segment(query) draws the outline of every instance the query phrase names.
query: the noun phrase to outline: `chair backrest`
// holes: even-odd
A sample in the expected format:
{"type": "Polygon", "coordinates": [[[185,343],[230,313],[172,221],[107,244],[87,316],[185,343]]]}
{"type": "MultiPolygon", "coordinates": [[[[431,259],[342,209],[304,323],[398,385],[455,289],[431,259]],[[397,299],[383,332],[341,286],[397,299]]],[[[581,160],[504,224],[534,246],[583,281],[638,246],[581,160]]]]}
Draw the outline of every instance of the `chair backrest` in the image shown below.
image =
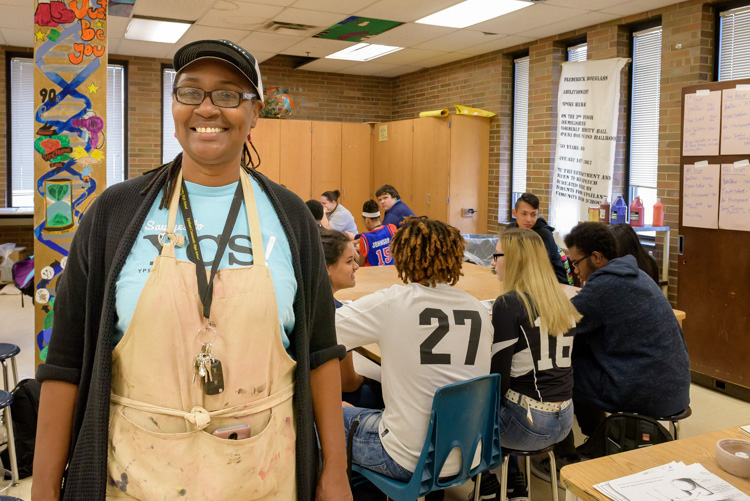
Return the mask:
{"type": "Polygon", "coordinates": [[[478,473],[499,466],[501,462],[499,415],[501,400],[499,374],[492,374],[470,380],[449,385],[439,388],[434,397],[429,427],[423,450],[415,470],[415,475],[421,474],[420,496],[433,490],[462,484],[478,473]],[[454,447],[458,447],[461,452],[461,469],[457,475],[441,479],[439,476],[445,462],[454,447]],[[472,468],[476,450],[480,443],[482,448],[480,464],[472,468]]]}
{"type": "Polygon", "coordinates": [[[673,440],[671,434],[655,419],[644,415],[623,412],[610,415],[597,429],[591,439],[590,446],[594,458],[646,447],[673,440]]]}

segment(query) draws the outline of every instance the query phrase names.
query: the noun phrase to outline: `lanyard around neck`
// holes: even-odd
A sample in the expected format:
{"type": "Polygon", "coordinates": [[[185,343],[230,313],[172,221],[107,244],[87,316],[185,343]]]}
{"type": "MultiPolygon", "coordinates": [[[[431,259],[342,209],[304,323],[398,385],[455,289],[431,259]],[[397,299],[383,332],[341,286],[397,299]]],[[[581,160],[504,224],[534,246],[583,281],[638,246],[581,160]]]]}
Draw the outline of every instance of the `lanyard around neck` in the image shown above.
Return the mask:
{"type": "Polygon", "coordinates": [[[197,235],[195,222],[190,203],[186,186],[183,179],[180,196],[180,209],[182,213],[189,239],[189,245],[186,250],[188,257],[195,262],[196,275],[199,293],[203,307],[203,314],[206,319],[210,319],[210,312],[213,296],[213,281],[238,216],[243,197],[242,183],[239,182],[233,198],[224,228],[221,235],[211,269],[210,281],[206,279],[205,266],[197,235]]]}

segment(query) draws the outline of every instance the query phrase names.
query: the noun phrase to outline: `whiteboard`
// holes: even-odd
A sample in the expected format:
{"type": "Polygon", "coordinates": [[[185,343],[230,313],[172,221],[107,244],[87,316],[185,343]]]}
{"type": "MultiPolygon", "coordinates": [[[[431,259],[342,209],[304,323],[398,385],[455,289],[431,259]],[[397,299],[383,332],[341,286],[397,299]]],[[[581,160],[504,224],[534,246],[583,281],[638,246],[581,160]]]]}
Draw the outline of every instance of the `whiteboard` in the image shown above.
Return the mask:
{"type": "Polygon", "coordinates": [[[734,164],[722,164],[719,222],[719,228],[730,230],[750,231],[750,163],[744,160],[744,163],[738,162],[734,164]]]}
{"type": "Polygon", "coordinates": [[[685,165],[683,179],[682,226],[686,226],[713,229],[719,229],[719,201],[720,179],[720,164],[697,167],[693,165],[685,165]]]}
{"type": "Polygon", "coordinates": [[[714,156],[719,154],[720,124],[721,101],[722,95],[721,91],[703,91],[698,93],[686,94],[685,98],[683,118],[683,156],[714,156]]]}

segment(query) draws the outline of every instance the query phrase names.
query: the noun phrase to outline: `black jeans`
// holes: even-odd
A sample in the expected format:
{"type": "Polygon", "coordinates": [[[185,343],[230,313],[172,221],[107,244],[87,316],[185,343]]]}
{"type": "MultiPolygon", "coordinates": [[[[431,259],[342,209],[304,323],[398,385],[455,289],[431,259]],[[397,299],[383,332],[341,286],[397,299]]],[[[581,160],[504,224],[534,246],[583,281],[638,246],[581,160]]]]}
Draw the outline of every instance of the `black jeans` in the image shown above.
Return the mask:
{"type": "MultiPolygon", "coordinates": [[[[574,409],[574,413],[583,434],[588,437],[591,437],[599,426],[605,420],[605,412],[601,409],[595,406],[575,401],[573,401],[574,409]]],[[[556,445],[554,451],[556,457],[576,456],[575,438],[572,429],[565,439],[556,445]]]]}

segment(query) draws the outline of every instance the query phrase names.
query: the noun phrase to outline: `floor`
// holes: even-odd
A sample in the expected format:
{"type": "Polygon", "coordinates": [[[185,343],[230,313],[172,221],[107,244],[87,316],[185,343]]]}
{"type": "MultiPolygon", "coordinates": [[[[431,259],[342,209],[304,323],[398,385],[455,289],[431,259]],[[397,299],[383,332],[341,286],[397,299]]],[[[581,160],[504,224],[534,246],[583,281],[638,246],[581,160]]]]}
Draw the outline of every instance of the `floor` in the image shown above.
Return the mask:
{"type": "MultiPolygon", "coordinates": [[[[693,413],[691,417],[681,424],[681,436],[688,437],[733,426],[750,424],[750,404],[692,384],[691,391],[691,406],[693,413]]],[[[25,298],[26,308],[21,308],[20,296],[3,294],[9,290],[0,290],[0,318],[3,324],[0,342],[8,342],[16,344],[22,349],[18,357],[19,379],[34,377],[34,312],[29,298],[25,298]]],[[[550,484],[532,476],[531,487],[534,501],[552,501],[550,484]]],[[[19,486],[10,489],[1,494],[17,496],[25,500],[30,500],[31,478],[21,481],[19,486]]],[[[467,499],[472,489],[473,484],[448,490],[445,501],[462,501],[467,499]]],[[[564,491],[559,489],[559,499],[565,499],[564,491]]]]}

